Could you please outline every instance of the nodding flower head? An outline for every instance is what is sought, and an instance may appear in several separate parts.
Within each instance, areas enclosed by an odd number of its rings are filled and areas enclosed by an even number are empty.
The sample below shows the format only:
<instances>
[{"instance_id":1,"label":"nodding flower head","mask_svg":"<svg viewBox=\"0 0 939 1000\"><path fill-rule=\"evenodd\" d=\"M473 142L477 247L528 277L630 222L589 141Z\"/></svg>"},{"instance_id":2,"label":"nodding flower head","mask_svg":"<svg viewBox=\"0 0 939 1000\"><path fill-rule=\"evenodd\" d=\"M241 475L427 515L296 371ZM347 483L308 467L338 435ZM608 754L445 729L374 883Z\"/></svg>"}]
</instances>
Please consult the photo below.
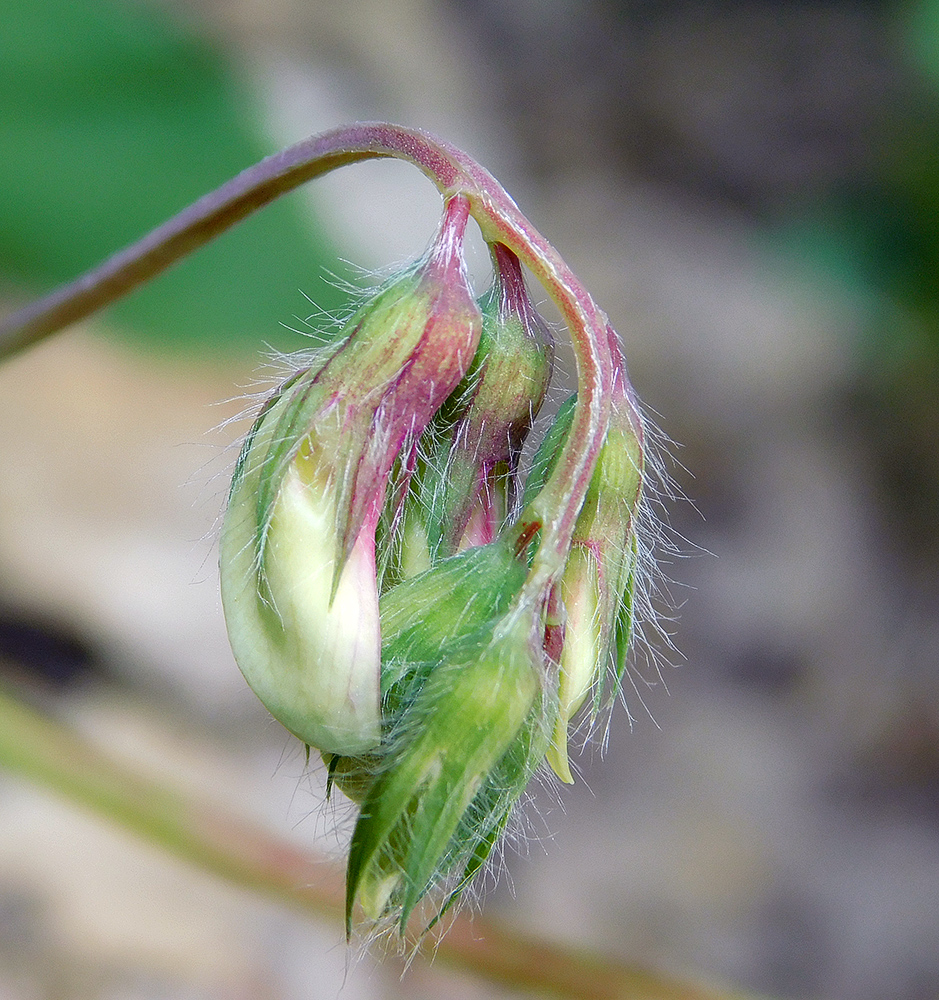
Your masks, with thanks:
<instances>
[{"instance_id":1,"label":"nodding flower head","mask_svg":"<svg viewBox=\"0 0 939 1000\"><path fill-rule=\"evenodd\" d=\"M492 176L462 151L419 130L361 122L314 136L248 169L86 275L0 323L0 341L13 351L122 294L304 180L356 161L394 156L420 168L444 197L443 219L426 255L372 293L335 337L294 358L295 370L261 407L236 462L220 537L221 596L232 649L247 682L271 714L325 763L327 796L338 789L359 807L348 851L346 929L363 915L367 926L406 929L423 910L434 924L486 864L529 780L546 762L563 781L571 781L567 734L579 711L591 723L622 682L636 594L647 604L635 531L645 474L644 433L617 338L588 291ZM538 445L531 437L552 376L554 341L526 291L523 272L542 285L566 325L577 387ZM466 273L463 239L471 215L492 255L493 285L478 301Z\"/></svg>"},{"instance_id":2,"label":"nodding flower head","mask_svg":"<svg viewBox=\"0 0 939 1000\"><path fill-rule=\"evenodd\" d=\"M465 273L461 246L470 206L478 219L494 204L478 193L492 179L474 172L468 194L449 197L438 237L426 257L377 292L348 323L340 338L279 388L257 417L236 467L221 542L222 598L235 656L247 680L271 713L326 761L329 789L339 788L360 807L348 854L346 917L349 930L357 913L374 926L397 926L402 932L423 900L440 915L483 867L529 780L546 759L563 780L572 780L567 757L567 727L590 694L597 710L607 672L619 683L629 637L635 571L634 515L643 479L642 428L617 340L591 299L546 243L533 244L525 226L480 225L493 255L493 287L476 303ZM529 239L526 263L565 308L579 368L579 393L561 409L525 476L519 460L548 389L554 357L553 339L528 296L510 231Z\"/></svg>"}]
</instances>

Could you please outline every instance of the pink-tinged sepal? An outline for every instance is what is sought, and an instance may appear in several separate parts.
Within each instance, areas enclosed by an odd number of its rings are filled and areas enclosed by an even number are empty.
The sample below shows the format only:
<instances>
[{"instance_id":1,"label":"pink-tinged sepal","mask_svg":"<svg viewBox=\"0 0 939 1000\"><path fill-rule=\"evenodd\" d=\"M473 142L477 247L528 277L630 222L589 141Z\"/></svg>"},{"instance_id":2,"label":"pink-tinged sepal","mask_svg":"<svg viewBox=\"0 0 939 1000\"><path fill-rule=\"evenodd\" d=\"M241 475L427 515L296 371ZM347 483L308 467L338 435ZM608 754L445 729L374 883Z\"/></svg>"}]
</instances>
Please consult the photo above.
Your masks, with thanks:
<instances>
[{"instance_id":1,"label":"pink-tinged sepal","mask_svg":"<svg viewBox=\"0 0 939 1000\"><path fill-rule=\"evenodd\" d=\"M606 675L612 674L618 688L632 634L633 606L637 562L636 519L644 477L643 426L615 332L607 327L608 343L613 362L610 420L574 530L566 564L549 597L545 618L545 655L558 672L558 710L552 742L547 754L549 764L564 782L573 782L568 759L568 725L591 694L594 714L601 708ZM540 491L553 472L574 420L577 398L572 396L561 407L535 456L524 493L526 505Z\"/></svg>"},{"instance_id":2,"label":"pink-tinged sepal","mask_svg":"<svg viewBox=\"0 0 939 1000\"><path fill-rule=\"evenodd\" d=\"M425 259L380 290L353 316L337 343L316 366L293 377L263 409L246 442L236 470L222 534L220 556L223 602L234 654L248 682L275 717L309 745L330 753L356 755L375 748L382 738L379 687L381 666L375 534L393 466L410 449L469 368L480 337L481 316L466 278L461 246L469 211L465 198L453 198L447 205L438 237Z\"/></svg>"},{"instance_id":3,"label":"pink-tinged sepal","mask_svg":"<svg viewBox=\"0 0 939 1000\"><path fill-rule=\"evenodd\" d=\"M435 418L423 440L421 463L416 486L408 501L407 519L422 524L425 535L413 538L416 545L425 544L429 563L469 547L490 543L498 536L515 506L518 490L518 466L522 445L543 402L551 376L554 354L553 337L528 296L518 258L503 244L493 246L493 285L480 302L483 320L479 345L469 371Z\"/></svg>"}]
</instances>

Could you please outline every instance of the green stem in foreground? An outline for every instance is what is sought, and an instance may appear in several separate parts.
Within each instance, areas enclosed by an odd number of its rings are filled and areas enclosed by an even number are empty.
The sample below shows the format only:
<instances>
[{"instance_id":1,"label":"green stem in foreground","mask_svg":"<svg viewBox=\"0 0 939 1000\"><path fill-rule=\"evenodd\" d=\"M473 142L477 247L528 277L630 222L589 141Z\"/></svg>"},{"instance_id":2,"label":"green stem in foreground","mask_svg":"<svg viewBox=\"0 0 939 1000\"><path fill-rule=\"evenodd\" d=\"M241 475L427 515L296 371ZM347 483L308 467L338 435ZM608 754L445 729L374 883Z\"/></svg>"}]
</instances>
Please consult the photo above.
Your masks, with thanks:
<instances>
[{"instance_id":1,"label":"green stem in foreground","mask_svg":"<svg viewBox=\"0 0 939 1000\"><path fill-rule=\"evenodd\" d=\"M419 167L447 198L460 193L469 201L471 213L489 244L504 243L526 265L556 303L570 331L577 368L578 404L568 439L552 475L532 504L531 519L541 522L542 534L526 589L529 598L535 599L563 567L571 536L609 421L613 365L606 333L607 318L551 244L528 221L495 178L462 151L419 130L381 123L366 123L344 127L309 138L249 168L141 239L83 276L0 322L0 359L26 347L118 299L263 206L305 182L340 166L372 158L392 157L407 160Z\"/></svg>"},{"instance_id":2,"label":"green stem in foreground","mask_svg":"<svg viewBox=\"0 0 939 1000\"><path fill-rule=\"evenodd\" d=\"M0 766L60 795L119 825L176 856L241 887L285 903L312 916L342 920L344 891L341 874L331 865L202 799L132 772L65 725L26 706L0 688ZM472 920L457 916L445 936L422 947L421 953L446 965L503 986L571 1000L746 1000L746 995L693 986L586 951L524 936L479 916Z\"/></svg>"}]
</instances>

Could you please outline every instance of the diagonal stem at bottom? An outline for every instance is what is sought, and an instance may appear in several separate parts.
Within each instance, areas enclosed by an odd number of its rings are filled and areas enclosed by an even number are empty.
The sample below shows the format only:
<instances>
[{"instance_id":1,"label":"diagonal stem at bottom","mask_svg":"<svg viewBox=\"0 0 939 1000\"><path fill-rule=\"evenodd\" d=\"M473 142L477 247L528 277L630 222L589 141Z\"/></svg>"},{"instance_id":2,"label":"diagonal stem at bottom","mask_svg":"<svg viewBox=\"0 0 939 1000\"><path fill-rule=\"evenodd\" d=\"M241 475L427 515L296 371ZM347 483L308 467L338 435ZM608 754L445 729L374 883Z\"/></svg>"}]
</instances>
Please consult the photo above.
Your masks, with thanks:
<instances>
[{"instance_id":1,"label":"diagonal stem at bottom","mask_svg":"<svg viewBox=\"0 0 939 1000\"><path fill-rule=\"evenodd\" d=\"M335 866L280 839L268 831L196 796L133 772L61 722L26 705L0 687L0 766L116 823L173 854L236 885L284 903L310 915L343 922L343 877ZM444 965L503 986L573 1000L744 1000L744 995L691 985L595 953L525 936L492 920L457 915L444 936L427 942L418 953Z\"/></svg>"}]
</instances>

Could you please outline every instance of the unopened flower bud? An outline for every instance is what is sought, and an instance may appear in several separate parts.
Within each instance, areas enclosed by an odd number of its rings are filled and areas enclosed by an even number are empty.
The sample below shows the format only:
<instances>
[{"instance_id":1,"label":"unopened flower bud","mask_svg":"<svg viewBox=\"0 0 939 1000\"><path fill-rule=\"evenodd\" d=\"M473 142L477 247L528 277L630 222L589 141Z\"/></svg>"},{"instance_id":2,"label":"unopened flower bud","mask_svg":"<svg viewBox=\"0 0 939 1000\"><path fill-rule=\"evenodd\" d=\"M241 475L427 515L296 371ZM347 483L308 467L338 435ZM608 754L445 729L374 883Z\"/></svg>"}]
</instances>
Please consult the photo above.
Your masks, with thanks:
<instances>
[{"instance_id":1,"label":"unopened flower bud","mask_svg":"<svg viewBox=\"0 0 939 1000\"><path fill-rule=\"evenodd\" d=\"M385 591L380 600L382 643L382 709L386 732L394 732L399 751L402 731L411 728L402 722L427 674L440 658L442 650L465 641L468 637L491 628L505 614L521 589L527 574L527 553L502 539L491 544L467 549ZM330 780L356 801L361 801L374 776L378 761L369 755L361 760L330 755L327 760Z\"/></svg>"},{"instance_id":2,"label":"unopened flower bud","mask_svg":"<svg viewBox=\"0 0 939 1000\"><path fill-rule=\"evenodd\" d=\"M568 725L592 691L594 712L600 709L605 674L611 667L618 683L625 667L624 659L631 632L634 574L636 562L635 516L643 482L643 437L642 422L625 373L625 363L614 331L607 330L615 365L611 419L573 535L571 551L555 592L562 609L560 625L562 633L558 688L558 713L552 742L546 757L561 781L573 782L568 759ZM549 473L551 458L566 436L573 410L572 401L563 407L535 462L531 478L541 482Z\"/></svg>"},{"instance_id":3,"label":"unopened flower bud","mask_svg":"<svg viewBox=\"0 0 939 1000\"><path fill-rule=\"evenodd\" d=\"M493 247L493 285L480 302L483 322L479 346L469 371L431 424L422 443L423 456L415 487L406 502L401 529L401 578L407 578L409 566L421 569L466 547L490 543L502 529L516 498L521 447L543 402L551 376L554 351L552 334L528 297L518 257L501 243Z\"/></svg>"},{"instance_id":4,"label":"unopened flower bud","mask_svg":"<svg viewBox=\"0 0 939 1000\"><path fill-rule=\"evenodd\" d=\"M521 788L506 802L505 787L494 786L492 779L518 741L531 739L525 724L542 695L542 676L535 628L536 614L513 607L505 616L434 650L399 717L399 727L390 731L388 757L369 790L351 841L347 879L347 923L357 901L371 921L393 914L402 929L422 896L446 873L475 873L474 853L484 858ZM528 757L516 755L515 768L529 778ZM498 785L511 785L511 776L499 773Z\"/></svg>"},{"instance_id":5,"label":"unopened flower bud","mask_svg":"<svg viewBox=\"0 0 939 1000\"><path fill-rule=\"evenodd\" d=\"M411 450L433 416L465 374L479 341L481 318L466 278L461 246L469 208L462 197L449 201L440 233L426 260L379 291L352 319L324 363L291 379L260 415L246 441L234 476L220 547L222 595L234 655L249 684L273 715L304 742L328 753L356 755L378 745L381 735L380 688L380 637L374 537L391 471L399 455Z\"/></svg>"}]
</instances>

